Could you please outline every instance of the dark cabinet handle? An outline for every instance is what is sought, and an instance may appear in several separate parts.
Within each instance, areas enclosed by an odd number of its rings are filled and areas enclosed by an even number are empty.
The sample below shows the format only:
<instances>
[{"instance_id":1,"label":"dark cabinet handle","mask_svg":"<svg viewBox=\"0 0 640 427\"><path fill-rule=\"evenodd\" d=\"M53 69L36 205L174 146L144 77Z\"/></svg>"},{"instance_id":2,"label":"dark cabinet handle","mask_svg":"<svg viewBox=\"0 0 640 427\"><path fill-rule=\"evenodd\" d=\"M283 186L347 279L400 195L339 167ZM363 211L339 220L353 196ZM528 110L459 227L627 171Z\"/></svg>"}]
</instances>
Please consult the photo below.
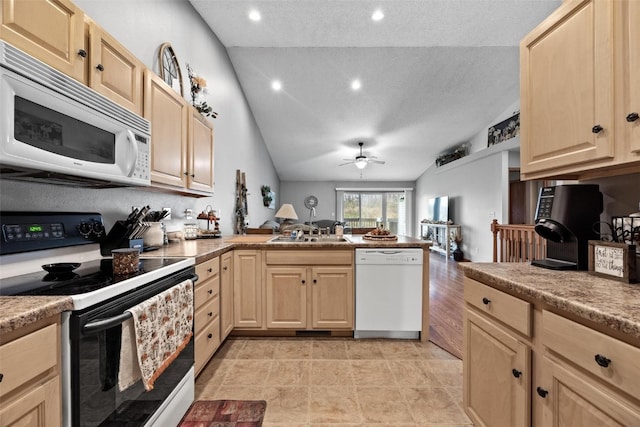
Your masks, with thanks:
<instances>
[{"instance_id":1,"label":"dark cabinet handle","mask_svg":"<svg viewBox=\"0 0 640 427\"><path fill-rule=\"evenodd\" d=\"M519 378L522 374L522 372L514 368L513 370L512 368L512 373L515 378Z\"/></svg>"},{"instance_id":2,"label":"dark cabinet handle","mask_svg":"<svg viewBox=\"0 0 640 427\"><path fill-rule=\"evenodd\" d=\"M602 131L603 129L603 127L599 125L594 125L592 129L592 133L596 134Z\"/></svg>"},{"instance_id":3,"label":"dark cabinet handle","mask_svg":"<svg viewBox=\"0 0 640 427\"><path fill-rule=\"evenodd\" d=\"M213 336L210 332L207 336L208 339L211 339Z\"/></svg>"},{"instance_id":4,"label":"dark cabinet handle","mask_svg":"<svg viewBox=\"0 0 640 427\"><path fill-rule=\"evenodd\" d=\"M606 357L599 354L596 354L594 358L596 362L599 366L607 368L611 362L611 360Z\"/></svg>"},{"instance_id":5,"label":"dark cabinet handle","mask_svg":"<svg viewBox=\"0 0 640 427\"><path fill-rule=\"evenodd\" d=\"M489 298L483 297L482 301L483 303L483 304L487 305L492 301L488 299Z\"/></svg>"},{"instance_id":6,"label":"dark cabinet handle","mask_svg":"<svg viewBox=\"0 0 640 427\"><path fill-rule=\"evenodd\" d=\"M301 282L303 283L301 284L305 284L306 282L307 281L303 279Z\"/></svg>"},{"instance_id":7,"label":"dark cabinet handle","mask_svg":"<svg viewBox=\"0 0 640 427\"><path fill-rule=\"evenodd\" d=\"M540 387L537 387L536 390L537 394L541 397L544 398L548 395L548 391Z\"/></svg>"},{"instance_id":8,"label":"dark cabinet handle","mask_svg":"<svg viewBox=\"0 0 640 427\"><path fill-rule=\"evenodd\" d=\"M229 268L226 266L224 266L223 269L225 271Z\"/></svg>"},{"instance_id":9,"label":"dark cabinet handle","mask_svg":"<svg viewBox=\"0 0 640 427\"><path fill-rule=\"evenodd\" d=\"M210 288L207 292L209 292L207 293L211 295L213 292L212 288L211 290Z\"/></svg>"},{"instance_id":10,"label":"dark cabinet handle","mask_svg":"<svg viewBox=\"0 0 640 427\"><path fill-rule=\"evenodd\" d=\"M212 268L208 268L207 271L207 272L211 273L212 272Z\"/></svg>"},{"instance_id":11,"label":"dark cabinet handle","mask_svg":"<svg viewBox=\"0 0 640 427\"><path fill-rule=\"evenodd\" d=\"M189 174L188 171L185 171L184 174L186 176L190 175Z\"/></svg>"},{"instance_id":12,"label":"dark cabinet handle","mask_svg":"<svg viewBox=\"0 0 640 427\"><path fill-rule=\"evenodd\" d=\"M313 279L313 283L317 283L317 280L315 279Z\"/></svg>"},{"instance_id":13,"label":"dark cabinet handle","mask_svg":"<svg viewBox=\"0 0 640 427\"><path fill-rule=\"evenodd\" d=\"M196 176L193 174L189 175L193 178Z\"/></svg>"},{"instance_id":14,"label":"dark cabinet handle","mask_svg":"<svg viewBox=\"0 0 640 427\"><path fill-rule=\"evenodd\" d=\"M3 374L0 373L0 382L2 382L3 378Z\"/></svg>"},{"instance_id":15,"label":"dark cabinet handle","mask_svg":"<svg viewBox=\"0 0 640 427\"><path fill-rule=\"evenodd\" d=\"M629 122L633 122L639 119L640 117L638 113L636 112L632 112L626 116L626 121Z\"/></svg>"},{"instance_id":16,"label":"dark cabinet handle","mask_svg":"<svg viewBox=\"0 0 640 427\"><path fill-rule=\"evenodd\" d=\"M102 64L98 64L96 67L96 69L100 71L104 71L104 66Z\"/></svg>"},{"instance_id":17,"label":"dark cabinet handle","mask_svg":"<svg viewBox=\"0 0 640 427\"><path fill-rule=\"evenodd\" d=\"M87 51L83 49L79 49L81 50L77 50L79 51L77 52L80 57L85 58L87 57Z\"/></svg>"},{"instance_id":18,"label":"dark cabinet handle","mask_svg":"<svg viewBox=\"0 0 640 427\"><path fill-rule=\"evenodd\" d=\"M208 316L211 317L213 316L213 313L212 312L208 312Z\"/></svg>"}]
</instances>

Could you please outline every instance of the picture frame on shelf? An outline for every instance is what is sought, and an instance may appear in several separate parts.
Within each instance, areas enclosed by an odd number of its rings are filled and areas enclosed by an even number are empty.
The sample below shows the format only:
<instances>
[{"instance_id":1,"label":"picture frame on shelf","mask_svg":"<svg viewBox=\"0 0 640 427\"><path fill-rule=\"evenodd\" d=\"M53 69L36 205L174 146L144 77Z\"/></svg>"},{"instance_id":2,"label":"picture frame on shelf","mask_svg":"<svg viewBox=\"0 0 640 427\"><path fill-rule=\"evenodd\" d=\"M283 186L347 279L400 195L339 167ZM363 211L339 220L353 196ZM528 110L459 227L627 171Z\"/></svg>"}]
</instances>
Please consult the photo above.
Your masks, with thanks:
<instances>
[{"instance_id":1,"label":"picture frame on shelf","mask_svg":"<svg viewBox=\"0 0 640 427\"><path fill-rule=\"evenodd\" d=\"M518 110L510 117L492 126L488 130L488 147L495 145L515 137L519 135L520 131L520 113Z\"/></svg>"}]
</instances>

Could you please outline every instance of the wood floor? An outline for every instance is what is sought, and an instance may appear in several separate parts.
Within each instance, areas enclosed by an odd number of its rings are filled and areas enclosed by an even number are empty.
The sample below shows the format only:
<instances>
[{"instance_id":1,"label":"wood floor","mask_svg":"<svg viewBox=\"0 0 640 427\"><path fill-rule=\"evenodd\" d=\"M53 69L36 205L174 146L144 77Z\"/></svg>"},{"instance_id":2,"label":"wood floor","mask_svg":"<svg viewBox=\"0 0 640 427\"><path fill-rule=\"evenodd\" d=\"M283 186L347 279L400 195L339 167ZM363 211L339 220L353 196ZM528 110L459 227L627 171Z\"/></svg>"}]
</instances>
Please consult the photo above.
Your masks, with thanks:
<instances>
[{"instance_id":1,"label":"wood floor","mask_svg":"<svg viewBox=\"0 0 640 427\"><path fill-rule=\"evenodd\" d=\"M462 359L463 331L463 273L458 268L458 263L451 259L447 262L443 255L431 252L430 260L430 341L457 357Z\"/></svg>"}]
</instances>

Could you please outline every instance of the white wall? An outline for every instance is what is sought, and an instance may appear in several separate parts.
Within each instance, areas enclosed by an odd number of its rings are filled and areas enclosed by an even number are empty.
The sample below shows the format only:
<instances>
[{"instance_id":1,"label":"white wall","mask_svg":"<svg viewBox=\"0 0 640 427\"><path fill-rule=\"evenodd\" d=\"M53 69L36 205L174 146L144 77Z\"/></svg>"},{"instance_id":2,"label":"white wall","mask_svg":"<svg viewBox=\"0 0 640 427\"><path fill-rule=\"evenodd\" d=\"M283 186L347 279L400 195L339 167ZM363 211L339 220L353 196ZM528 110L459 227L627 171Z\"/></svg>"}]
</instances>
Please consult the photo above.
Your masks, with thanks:
<instances>
[{"instance_id":1,"label":"white wall","mask_svg":"<svg viewBox=\"0 0 640 427\"><path fill-rule=\"evenodd\" d=\"M198 212L209 205L221 212L221 228L224 234L232 233L235 198L235 170L245 171L249 193L248 208L252 226L272 217L273 211L263 206L260 191L261 185L269 185L277 194L279 190L279 179L225 49L186 0L74 0L76 4L89 16L124 45L148 67L157 72L158 47L164 42L170 42L179 61L185 85L185 97L189 100L188 80L185 64L189 63L195 72L207 80L207 94L204 98L220 116L213 121L215 140L215 196L200 199L137 189L106 189L94 190L1 180L0 185L0 210L63 210L96 211L104 214L107 227L127 215L132 205L149 205L154 209L172 207L174 220L167 222L168 230L180 229L183 221L181 213L188 207Z\"/></svg>"}]
</instances>

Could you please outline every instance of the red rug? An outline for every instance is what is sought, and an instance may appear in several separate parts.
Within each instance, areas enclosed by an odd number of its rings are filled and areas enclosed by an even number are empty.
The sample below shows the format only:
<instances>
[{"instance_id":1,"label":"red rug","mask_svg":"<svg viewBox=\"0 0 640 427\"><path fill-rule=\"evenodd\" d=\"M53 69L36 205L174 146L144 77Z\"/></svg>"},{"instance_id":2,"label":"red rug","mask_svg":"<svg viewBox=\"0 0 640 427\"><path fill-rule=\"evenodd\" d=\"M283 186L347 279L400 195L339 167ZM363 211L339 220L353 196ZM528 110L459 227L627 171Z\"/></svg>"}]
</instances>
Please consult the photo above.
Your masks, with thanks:
<instances>
[{"instance_id":1,"label":"red rug","mask_svg":"<svg viewBox=\"0 0 640 427\"><path fill-rule=\"evenodd\" d=\"M261 427L266 408L266 401L222 400L214 401L198 401L194 402L180 423L178 427Z\"/></svg>"}]
</instances>

